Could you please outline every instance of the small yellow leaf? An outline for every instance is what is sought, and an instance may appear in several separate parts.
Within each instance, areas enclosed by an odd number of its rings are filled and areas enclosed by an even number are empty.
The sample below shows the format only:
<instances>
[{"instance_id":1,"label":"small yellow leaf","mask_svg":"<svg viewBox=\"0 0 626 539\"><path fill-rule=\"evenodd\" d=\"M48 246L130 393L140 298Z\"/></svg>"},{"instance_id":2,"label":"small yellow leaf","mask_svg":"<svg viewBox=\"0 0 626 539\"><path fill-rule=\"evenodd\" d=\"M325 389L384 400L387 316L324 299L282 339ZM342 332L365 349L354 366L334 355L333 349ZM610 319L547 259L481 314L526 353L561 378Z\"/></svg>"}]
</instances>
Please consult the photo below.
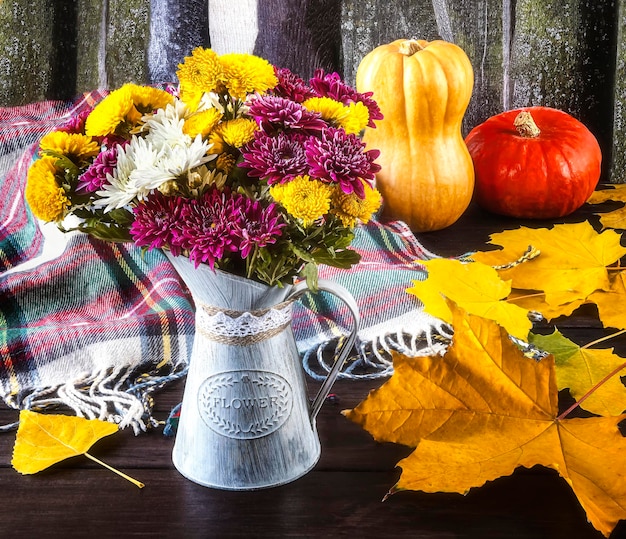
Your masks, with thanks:
<instances>
[{"instance_id":1,"label":"small yellow leaf","mask_svg":"<svg viewBox=\"0 0 626 539\"><path fill-rule=\"evenodd\" d=\"M449 323L452 323L452 314L444 298L448 298L468 312L497 322L508 330L510 334L525 340L532 326L527 310L517 305L504 301L511 291L510 283L503 281L494 268L478 262L466 263L451 259L431 259L423 262L428 274L426 281L413 281L413 287L407 289L407 292L416 296L422 301L426 312Z\"/></svg>"},{"instance_id":2,"label":"small yellow leaf","mask_svg":"<svg viewBox=\"0 0 626 539\"><path fill-rule=\"evenodd\" d=\"M535 229L525 227L492 235L490 242L502 246L502 250L475 253L473 259L489 265L500 265L514 260L531 245L542 253L538 257L500 272L502 279L511 279L513 288L545 291L546 303L557 306L584 299L596 290L609 290L610 284L607 267L626 255L626 248L620 244L621 235L611 230L598 234L589 222L556 225L550 229Z\"/></svg>"},{"instance_id":3,"label":"small yellow leaf","mask_svg":"<svg viewBox=\"0 0 626 539\"><path fill-rule=\"evenodd\" d=\"M79 417L55 414L41 414L23 409L20 413L20 421L13 452L12 464L15 470L23 474L34 474L68 458L80 455L84 455L131 482L141 489L144 485L138 481L96 459L87 452L94 443L104 437L118 432L118 426L112 423L99 420L89 420Z\"/></svg>"},{"instance_id":4,"label":"small yellow leaf","mask_svg":"<svg viewBox=\"0 0 626 539\"><path fill-rule=\"evenodd\" d=\"M557 330L550 335L531 335L530 342L555 357L557 382L559 389L569 388L570 393L577 401L609 373L624 364L625 359L615 354L612 349L601 349L583 348L565 337ZM604 383L585 400L582 406L587 410L595 414L605 416L615 416L623 413L626 408L626 388L618 376L614 376Z\"/></svg>"},{"instance_id":5,"label":"small yellow leaf","mask_svg":"<svg viewBox=\"0 0 626 539\"><path fill-rule=\"evenodd\" d=\"M92 420L71 416L52 414L41 414L23 409L20 413L20 422L15 443L12 464L17 471L23 474L34 474L56 463L71 457L84 454L97 441L102 438L118 431L117 425L99 420Z\"/></svg>"}]
</instances>

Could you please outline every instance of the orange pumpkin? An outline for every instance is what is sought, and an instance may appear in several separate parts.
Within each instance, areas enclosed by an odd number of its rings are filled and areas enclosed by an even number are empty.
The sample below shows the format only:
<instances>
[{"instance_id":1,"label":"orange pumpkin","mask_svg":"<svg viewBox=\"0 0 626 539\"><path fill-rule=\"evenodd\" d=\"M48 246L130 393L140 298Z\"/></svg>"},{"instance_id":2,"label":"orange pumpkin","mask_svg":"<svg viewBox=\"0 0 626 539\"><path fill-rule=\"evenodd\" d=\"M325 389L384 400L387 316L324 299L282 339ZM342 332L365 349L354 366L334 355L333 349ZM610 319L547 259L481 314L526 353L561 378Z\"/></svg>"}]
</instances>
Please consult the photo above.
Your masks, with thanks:
<instances>
[{"instance_id":1,"label":"orange pumpkin","mask_svg":"<svg viewBox=\"0 0 626 539\"><path fill-rule=\"evenodd\" d=\"M384 116L375 129L365 129L364 140L368 147L379 149L381 170L377 175L377 186L384 199L382 218L404 220L412 230L419 232L442 229L457 221L471 201L474 184L473 163L462 136L461 123L470 100L473 87L473 71L470 61L462 49L447 41L401 40L377 47L362 59L357 71L356 82L358 92L372 92Z\"/></svg>"},{"instance_id":2,"label":"orange pumpkin","mask_svg":"<svg viewBox=\"0 0 626 539\"><path fill-rule=\"evenodd\" d=\"M493 213L520 218L537 219L552 219L569 215L583 205L593 192L600 178L602 156L600 147L595 137L584 124L565 112L554 108L537 106L508 111L493 116L474 128L465 139L474 162L476 178L475 194L478 205Z\"/></svg>"}]
</instances>

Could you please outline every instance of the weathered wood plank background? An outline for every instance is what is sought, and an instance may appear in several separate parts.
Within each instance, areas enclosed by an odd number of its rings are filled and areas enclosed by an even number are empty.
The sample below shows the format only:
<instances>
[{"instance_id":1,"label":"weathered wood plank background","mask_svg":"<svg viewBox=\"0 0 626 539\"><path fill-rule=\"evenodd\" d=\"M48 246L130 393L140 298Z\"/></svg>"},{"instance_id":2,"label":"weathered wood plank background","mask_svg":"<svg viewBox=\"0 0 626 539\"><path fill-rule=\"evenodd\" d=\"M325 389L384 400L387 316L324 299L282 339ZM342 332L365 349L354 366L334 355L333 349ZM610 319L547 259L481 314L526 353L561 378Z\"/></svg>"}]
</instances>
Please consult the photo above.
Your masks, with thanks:
<instances>
[{"instance_id":1,"label":"weathered wood plank background","mask_svg":"<svg viewBox=\"0 0 626 539\"><path fill-rule=\"evenodd\" d=\"M0 0L0 106L12 106L45 99L64 99L96 87L115 88L127 81L142 83L175 79L176 64L196 46L211 46L220 53L233 51L253 52L309 78L317 67L337 71L353 84L358 63L366 53L379 44L403 37L442 38L456 43L466 51L476 71L474 94L464 122L465 131L502 110L533 105L545 105L563 109L583 121L599 139L604 155L604 181L626 182L626 14L623 0L345 0L37 0Z\"/></svg>"}]
</instances>

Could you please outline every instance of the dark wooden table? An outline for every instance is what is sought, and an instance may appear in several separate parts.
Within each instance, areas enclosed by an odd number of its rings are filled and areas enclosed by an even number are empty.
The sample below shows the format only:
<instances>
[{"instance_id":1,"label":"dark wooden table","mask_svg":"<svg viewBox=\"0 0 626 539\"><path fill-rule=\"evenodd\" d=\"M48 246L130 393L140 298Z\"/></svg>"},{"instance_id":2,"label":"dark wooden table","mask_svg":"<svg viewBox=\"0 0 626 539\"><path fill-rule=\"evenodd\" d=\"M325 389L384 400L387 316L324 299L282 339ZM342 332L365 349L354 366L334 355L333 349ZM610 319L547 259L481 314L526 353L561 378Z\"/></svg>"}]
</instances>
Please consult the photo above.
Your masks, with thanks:
<instances>
[{"instance_id":1,"label":"dark wooden table","mask_svg":"<svg viewBox=\"0 0 626 539\"><path fill-rule=\"evenodd\" d=\"M83 457L70 459L34 476L20 476L10 465L15 433L0 434L0 484L3 490L0 505L0 532L5 538L42 537L87 538L170 537L174 538L287 537L398 537L432 539L438 538L598 539L603 536L590 525L572 491L555 472L541 468L519 469L511 476L499 479L465 495L403 492L381 501L400 474L394 465L412 450L401 446L375 443L367 433L342 416L341 410L357 405L380 382L360 381L338 381L333 390L340 402L325 404L317 420L323 455L315 469L303 478L283 487L253 492L233 492L208 489L184 479L171 464L172 439L155 430L135 437L129 429L97 442L90 453L145 483L141 490ZM418 236L426 247L443 255L456 255L484 247L490 233L519 227L519 221L491 216L472 206L456 224L445 230ZM593 310L583 309L558 328L570 338L584 344L604 333ZM178 383L154 395L156 415L164 419L181 397L183 384ZM593 207L586 206L567 220L571 222L592 218ZM3 423L16 419L16 412L2 407L0 417ZM619 524L610 539L626 537L626 526ZM612 342L618 353L626 353L626 340ZM525 223L529 226L542 226L550 223ZM317 386L311 382L311 394Z\"/></svg>"}]
</instances>

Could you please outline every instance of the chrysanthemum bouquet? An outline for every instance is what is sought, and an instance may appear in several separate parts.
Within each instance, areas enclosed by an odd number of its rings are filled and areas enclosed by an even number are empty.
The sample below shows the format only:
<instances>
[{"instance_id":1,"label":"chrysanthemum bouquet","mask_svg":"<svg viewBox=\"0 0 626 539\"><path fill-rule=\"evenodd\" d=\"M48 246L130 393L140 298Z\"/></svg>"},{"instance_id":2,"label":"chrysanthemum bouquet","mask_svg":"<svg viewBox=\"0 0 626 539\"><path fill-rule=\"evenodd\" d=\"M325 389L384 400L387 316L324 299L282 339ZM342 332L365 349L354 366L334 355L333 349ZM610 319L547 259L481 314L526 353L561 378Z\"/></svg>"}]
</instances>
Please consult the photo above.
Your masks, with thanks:
<instances>
[{"instance_id":1,"label":"chrysanthemum bouquet","mask_svg":"<svg viewBox=\"0 0 626 539\"><path fill-rule=\"evenodd\" d=\"M109 241L132 241L141 247L169 249L173 255L187 255L196 266L201 263L272 285L281 285L302 274L315 287L318 263L347 268L359 260L358 254L349 249L356 223L368 221L381 204L381 196L371 183L380 167L375 163L378 150L366 150L358 134L383 116L370 94L360 94L340 80L339 76L318 70L308 84L287 69L276 68L261 58L246 54L217 55L212 49L197 48L178 66L178 88L125 85L107 95L92 110L73 118L68 124L44 136L40 143L40 158L30 166L25 196L36 218L56 222L64 230L76 229Z\"/></svg>"}]
</instances>

